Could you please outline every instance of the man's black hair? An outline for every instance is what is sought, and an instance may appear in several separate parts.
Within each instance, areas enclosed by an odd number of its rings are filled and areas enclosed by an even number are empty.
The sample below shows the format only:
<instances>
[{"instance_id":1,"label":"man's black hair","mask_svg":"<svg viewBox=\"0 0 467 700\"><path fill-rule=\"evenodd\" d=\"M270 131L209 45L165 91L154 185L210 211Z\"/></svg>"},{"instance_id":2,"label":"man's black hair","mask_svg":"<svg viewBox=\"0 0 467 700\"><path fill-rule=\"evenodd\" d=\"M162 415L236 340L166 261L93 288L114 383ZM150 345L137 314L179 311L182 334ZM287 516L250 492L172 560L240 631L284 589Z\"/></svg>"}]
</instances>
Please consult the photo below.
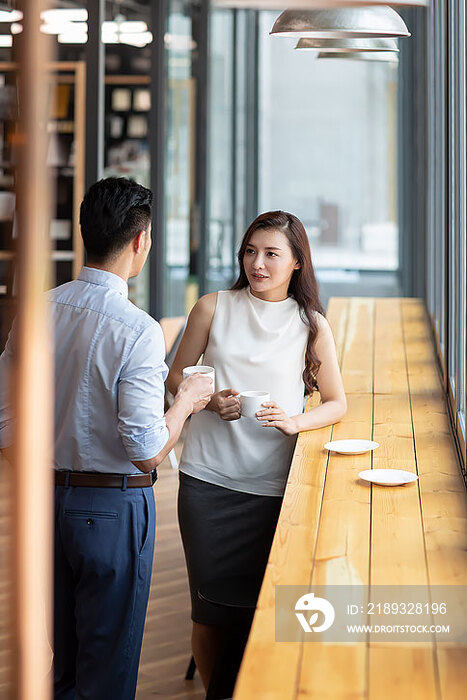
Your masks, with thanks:
<instances>
[{"instance_id":1,"label":"man's black hair","mask_svg":"<svg viewBox=\"0 0 467 700\"><path fill-rule=\"evenodd\" d=\"M152 191L133 181L122 177L118 178L110 177L101 180L92 185L85 195L80 208L80 225L85 248L90 259L102 261L112 257L122 251L140 231L148 229L151 219Z\"/></svg>"}]
</instances>

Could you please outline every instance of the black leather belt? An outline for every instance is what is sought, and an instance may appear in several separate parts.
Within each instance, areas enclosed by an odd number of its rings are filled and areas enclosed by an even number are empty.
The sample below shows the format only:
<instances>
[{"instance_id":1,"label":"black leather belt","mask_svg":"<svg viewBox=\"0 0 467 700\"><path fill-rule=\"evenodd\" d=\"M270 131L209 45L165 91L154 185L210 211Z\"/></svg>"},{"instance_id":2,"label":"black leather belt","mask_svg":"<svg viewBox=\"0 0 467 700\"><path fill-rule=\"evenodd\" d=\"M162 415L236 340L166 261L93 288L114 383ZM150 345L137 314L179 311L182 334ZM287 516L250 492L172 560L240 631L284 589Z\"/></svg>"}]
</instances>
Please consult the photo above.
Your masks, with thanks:
<instances>
[{"instance_id":1,"label":"black leather belt","mask_svg":"<svg viewBox=\"0 0 467 700\"><path fill-rule=\"evenodd\" d=\"M138 488L149 487L153 485L157 478L157 474L156 469L152 472L144 474L136 474L126 475L95 472L60 470L55 470L55 485L112 488L119 488L124 490L127 488Z\"/></svg>"}]
</instances>

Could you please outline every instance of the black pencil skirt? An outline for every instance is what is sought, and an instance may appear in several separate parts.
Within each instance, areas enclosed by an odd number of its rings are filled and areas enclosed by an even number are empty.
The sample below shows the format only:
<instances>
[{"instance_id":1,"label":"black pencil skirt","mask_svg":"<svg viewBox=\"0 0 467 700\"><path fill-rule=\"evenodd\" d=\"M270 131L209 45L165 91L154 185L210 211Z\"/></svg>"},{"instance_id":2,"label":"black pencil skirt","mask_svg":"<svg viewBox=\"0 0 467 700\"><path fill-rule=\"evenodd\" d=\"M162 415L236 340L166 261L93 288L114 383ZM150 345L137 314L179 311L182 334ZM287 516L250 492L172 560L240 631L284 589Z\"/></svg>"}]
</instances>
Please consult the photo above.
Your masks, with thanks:
<instances>
[{"instance_id":1,"label":"black pencil skirt","mask_svg":"<svg viewBox=\"0 0 467 700\"><path fill-rule=\"evenodd\" d=\"M178 516L187 565L192 605L192 620L200 624L219 625L224 624L225 612L221 607L200 599L198 595L199 588L206 583L211 587L212 582L233 577L246 576L258 580L258 593L265 570L282 502L282 497L253 495L232 490L205 482L180 472L180 483L178 499Z\"/></svg>"}]
</instances>

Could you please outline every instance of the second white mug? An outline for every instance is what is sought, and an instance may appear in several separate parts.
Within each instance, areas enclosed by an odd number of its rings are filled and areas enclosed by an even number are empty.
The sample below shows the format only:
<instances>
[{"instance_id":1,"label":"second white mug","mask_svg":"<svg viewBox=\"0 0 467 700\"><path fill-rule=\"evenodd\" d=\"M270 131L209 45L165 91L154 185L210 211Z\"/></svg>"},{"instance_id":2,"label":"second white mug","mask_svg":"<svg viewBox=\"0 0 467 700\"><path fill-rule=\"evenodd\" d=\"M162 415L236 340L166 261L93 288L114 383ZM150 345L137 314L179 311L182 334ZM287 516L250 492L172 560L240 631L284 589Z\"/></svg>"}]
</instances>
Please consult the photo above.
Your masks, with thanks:
<instances>
[{"instance_id":1,"label":"second white mug","mask_svg":"<svg viewBox=\"0 0 467 700\"><path fill-rule=\"evenodd\" d=\"M256 418L256 413L264 408L262 404L270 401L270 395L268 392L260 391L247 391L245 392L241 392L239 396L242 417Z\"/></svg>"}]
</instances>

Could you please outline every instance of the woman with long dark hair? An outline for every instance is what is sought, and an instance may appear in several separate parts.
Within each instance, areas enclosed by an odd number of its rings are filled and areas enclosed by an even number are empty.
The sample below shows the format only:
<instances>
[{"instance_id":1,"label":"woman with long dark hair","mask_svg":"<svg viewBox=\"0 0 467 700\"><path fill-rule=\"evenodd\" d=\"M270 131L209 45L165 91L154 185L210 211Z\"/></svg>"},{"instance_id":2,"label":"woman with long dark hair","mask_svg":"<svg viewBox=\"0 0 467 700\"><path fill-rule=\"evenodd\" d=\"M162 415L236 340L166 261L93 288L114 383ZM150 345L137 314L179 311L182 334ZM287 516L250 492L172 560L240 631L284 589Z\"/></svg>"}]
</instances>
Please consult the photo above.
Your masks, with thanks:
<instances>
[{"instance_id":1,"label":"woman with long dark hair","mask_svg":"<svg viewBox=\"0 0 467 700\"><path fill-rule=\"evenodd\" d=\"M347 409L332 333L321 305L306 232L298 217L286 212L274 211L259 215L246 231L238 255L240 274L232 289L202 296L190 313L187 326L168 378L168 387L174 393L182 379L182 368L196 364L204 354L203 364L213 366L216 372L215 392L205 410L192 417L185 442L180 465L179 519L191 590L193 630L192 641L193 653L204 684L208 685L215 655L219 626L222 622L222 609L199 598L198 589L204 584L247 575L260 586L273 538L297 435L301 431L316 429L339 421ZM241 418L239 392L256 390L268 392L271 398L256 415L256 419ZM303 414L304 398L316 389L320 391L322 404Z\"/></svg>"}]
</instances>

